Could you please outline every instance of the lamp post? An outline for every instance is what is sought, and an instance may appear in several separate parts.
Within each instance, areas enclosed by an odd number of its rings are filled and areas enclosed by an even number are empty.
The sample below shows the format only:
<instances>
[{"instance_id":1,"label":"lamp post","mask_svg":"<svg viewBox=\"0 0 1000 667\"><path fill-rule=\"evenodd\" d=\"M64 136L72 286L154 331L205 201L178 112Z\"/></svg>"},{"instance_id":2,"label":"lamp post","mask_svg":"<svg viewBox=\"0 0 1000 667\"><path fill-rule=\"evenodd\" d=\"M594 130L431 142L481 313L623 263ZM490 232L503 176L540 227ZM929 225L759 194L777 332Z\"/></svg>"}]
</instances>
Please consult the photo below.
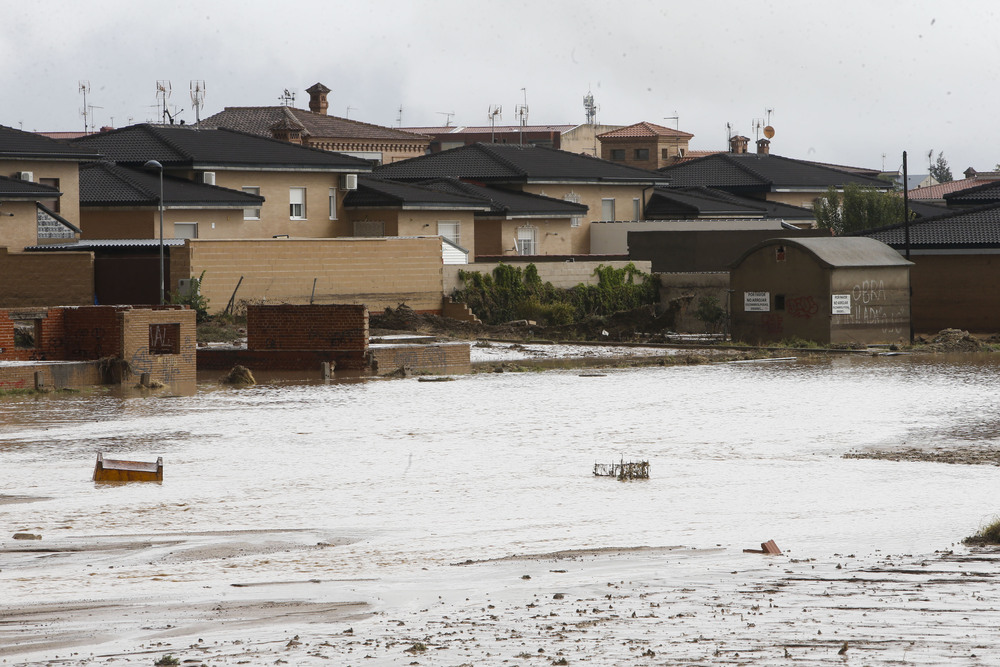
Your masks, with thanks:
<instances>
[{"instance_id":1,"label":"lamp post","mask_svg":"<svg viewBox=\"0 0 1000 667\"><path fill-rule=\"evenodd\" d=\"M144 167L150 169L159 169L159 198L158 202L159 218L159 300L161 306L165 303L164 274L164 255L163 232L163 167L161 163L155 160L150 160L145 163Z\"/></svg>"}]
</instances>

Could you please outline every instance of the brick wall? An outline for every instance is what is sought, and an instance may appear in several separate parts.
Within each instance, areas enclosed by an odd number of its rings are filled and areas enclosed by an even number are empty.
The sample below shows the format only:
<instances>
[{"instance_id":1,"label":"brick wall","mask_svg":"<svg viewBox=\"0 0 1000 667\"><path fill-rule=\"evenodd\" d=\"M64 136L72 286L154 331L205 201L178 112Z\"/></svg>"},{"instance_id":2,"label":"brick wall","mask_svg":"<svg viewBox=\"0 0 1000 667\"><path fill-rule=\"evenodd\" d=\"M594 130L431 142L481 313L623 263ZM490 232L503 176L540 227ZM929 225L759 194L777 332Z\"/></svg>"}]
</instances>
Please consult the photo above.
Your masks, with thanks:
<instances>
[{"instance_id":1,"label":"brick wall","mask_svg":"<svg viewBox=\"0 0 1000 667\"><path fill-rule=\"evenodd\" d=\"M470 367L470 345L466 343L447 343L431 345L372 345L369 351L369 355L374 364L376 372L383 374L388 373L403 367L441 373L467 372Z\"/></svg>"},{"instance_id":2,"label":"brick wall","mask_svg":"<svg viewBox=\"0 0 1000 667\"><path fill-rule=\"evenodd\" d=\"M101 374L95 362L62 363L55 364L37 363L18 365L0 365L0 390L19 389L31 389L35 387L35 373L41 373L44 386L50 388L77 388L102 384Z\"/></svg>"},{"instance_id":3,"label":"brick wall","mask_svg":"<svg viewBox=\"0 0 1000 667\"><path fill-rule=\"evenodd\" d=\"M248 350L351 350L365 352L368 344L368 310L362 305L328 304L300 305L275 304L247 306L247 316Z\"/></svg>"},{"instance_id":4,"label":"brick wall","mask_svg":"<svg viewBox=\"0 0 1000 667\"><path fill-rule=\"evenodd\" d=\"M0 309L0 360L17 360L21 361L38 360L54 360L65 359L63 343L63 312L59 309ZM36 322L34 333L35 339L33 348L16 348L14 338L15 322Z\"/></svg>"},{"instance_id":5,"label":"brick wall","mask_svg":"<svg viewBox=\"0 0 1000 667\"><path fill-rule=\"evenodd\" d=\"M173 307L164 308L124 310L119 313L122 334L121 357L129 361L135 374L149 373L152 378L166 383L191 382L196 381L196 313L192 310ZM158 327L162 335L164 329L177 331L176 353L155 353L150 351L152 334L151 327ZM163 325L179 324L177 329ZM174 334L167 334L168 342L170 337Z\"/></svg>"},{"instance_id":6,"label":"brick wall","mask_svg":"<svg viewBox=\"0 0 1000 667\"><path fill-rule=\"evenodd\" d=\"M0 246L0 307L7 308L34 307L48 307L60 305L79 305L92 304L94 299L94 258L91 252L63 252L9 253L6 248Z\"/></svg>"},{"instance_id":7,"label":"brick wall","mask_svg":"<svg viewBox=\"0 0 1000 667\"><path fill-rule=\"evenodd\" d=\"M285 371L315 371L318 378L322 362L332 362L335 369L359 371L368 368L368 361L365 353L355 350L260 350L256 351L240 349L197 348L197 365L199 370L220 370L227 371L237 364L245 366L253 372L262 370Z\"/></svg>"},{"instance_id":8,"label":"brick wall","mask_svg":"<svg viewBox=\"0 0 1000 667\"><path fill-rule=\"evenodd\" d=\"M202 294L209 299L209 310L214 313L222 312L242 277L236 301L302 304L364 304L372 311L405 303L415 311L440 312L442 292L442 252L439 237L423 238L375 238L227 240L197 239L188 241L185 246L171 249L170 289L175 289L178 279L203 276Z\"/></svg>"},{"instance_id":9,"label":"brick wall","mask_svg":"<svg viewBox=\"0 0 1000 667\"><path fill-rule=\"evenodd\" d=\"M85 360L121 356L121 335L119 313L124 307L114 306L88 306L77 308L70 308L63 310L64 325L63 340L64 358L70 360Z\"/></svg>"}]
</instances>

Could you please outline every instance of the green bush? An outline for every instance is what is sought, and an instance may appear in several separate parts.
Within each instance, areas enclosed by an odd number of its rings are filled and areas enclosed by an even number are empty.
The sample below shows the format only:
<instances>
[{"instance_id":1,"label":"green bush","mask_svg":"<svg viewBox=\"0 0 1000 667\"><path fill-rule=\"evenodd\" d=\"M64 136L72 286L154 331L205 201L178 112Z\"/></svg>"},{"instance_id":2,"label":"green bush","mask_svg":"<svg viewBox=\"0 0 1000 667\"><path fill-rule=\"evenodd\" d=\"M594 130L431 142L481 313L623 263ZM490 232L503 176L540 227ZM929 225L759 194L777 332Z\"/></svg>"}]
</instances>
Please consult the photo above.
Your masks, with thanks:
<instances>
[{"instance_id":1,"label":"green bush","mask_svg":"<svg viewBox=\"0 0 1000 667\"><path fill-rule=\"evenodd\" d=\"M178 293L171 294L171 303L181 305L186 305L196 312L196 322L201 323L208 319L208 307L209 299L205 297L201 294L201 287L206 271L202 271L201 275L197 278L191 278L191 286L188 294L183 296Z\"/></svg>"}]
</instances>

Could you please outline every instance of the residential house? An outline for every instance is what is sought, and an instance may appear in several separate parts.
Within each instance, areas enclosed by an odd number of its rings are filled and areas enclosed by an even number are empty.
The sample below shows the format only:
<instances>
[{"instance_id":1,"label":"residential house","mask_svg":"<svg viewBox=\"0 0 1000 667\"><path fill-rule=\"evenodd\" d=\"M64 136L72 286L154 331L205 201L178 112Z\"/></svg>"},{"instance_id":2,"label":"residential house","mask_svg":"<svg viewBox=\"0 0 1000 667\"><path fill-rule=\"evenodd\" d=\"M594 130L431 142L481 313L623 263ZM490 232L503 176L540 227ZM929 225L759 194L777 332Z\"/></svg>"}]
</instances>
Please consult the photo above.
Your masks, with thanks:
<instances>
[{"instance_id":1,"label":"residential house","mask_svg":"<svg viewBox=\"0 0 1000 667\"><path fill-rule=\"evenodd\" d=\"M1000 203L995 202L976 208L961 208L936 216L865 231L857 234L884 242L915 263L911 274L913 326L917 332L933 333L946 328L958 328L975 332L995 333L1000 330L1000 292L994 286L1000 282Z\"/></svg>"},{"instance_id":2,"label":"residential house","mask_svg":"<svg viewBox=\"0 0 1000 667\"><path fill-rule=\"evenodd\" d=\"M672 186L704 186L721 190L744 197L808 208L831 187L839 189L850 183L885 191L893 189L891 183L852 171L770 154L768 139L759 140L757 153L746 153L747 137L736 136L732 138L731 152L718 153L659 169L660 173L670 178Z\"/></svg>"},{"instance_id":3,"label":"residential house","mask_svg":"<svg viewBox=\"0 0 1000 667\"><path fill-rule=\"evenodd\" d=\"M641 220L649 192L656 186L666 184L669 180L662 174L613 163L590 156L537 146L479 143L379 167L374 172L379 178L415 183L435 178L449 177L498 189L533 194L588 206L587 220ZM590 231L581 215L573 219L568 233L569 243L559 242L559 254L590 254ZM542 245L544 231L538 225L527 221L516 229L517 246L524 251L547 254Z\"/></svg>"},{"instance_id":4,"label":"residential house","mask_svg":"<svg viewBox=\"0 0 1000 667\"><path fill-rule=\"evenodd\" d=\"M646 220L678 220L743 219L759 219L786 220L798 226L812 227L816 221L812 210L777 202L737 196L723 190L700 186L668 186L654 188L646 206L645 215Z\"/></svg>"},{"instance_id":5,"label":"residential house","mask_svg":"<svg viewBox=\"0 0 1000 667\"><path fill-rule=\"evenodd\" d=\"M673 158L686 156L689 142L693 134L647 122L640 122L629 126L603 133L598 135L603 159L645 169L655 170L671 164Z\"/></svg>"},{"instance_id":6,"label":"residential house","mask_svg":"<svg viewBox=\"0 0 1000 667\"><path fill-rule=\"evenodd\" d=\"M73 146L32 133L0 125L0 246L16 252L33 245L72 239L80 232L79 193L79 165L82 161L96 159L98 155L87 149Z\"/></svg>"},{"instance_id":7,"label":"residential house","mask_svg":"<svg viewBox=\"0 0 1000 667\"><path fill-rule=\"evenodd\" d=\"M183 197L205 196L213 201L209 206L183 206L177 201L170 211L171 228L164 230L164 236L202 238L268 238L273 236L334 237L346 193L356 187L357 174L371 172L371 163L362 159L226 129L202 129L192 126L142 124L74 139L72 146L100 153L104 158L133 172L93 171L94 184L106 185L111 177L136 178L134 170L143 169L148 161L157 161L163 167L165 192L168 181L178 197L183 186L168 179L172 177L247 194L247 199L216 191L184 189ZM104 210L101 194L84 195L91 207L87 220L99 228L94 232L84 229L85 236L92 238L103 230L120 229L124 224L122 210ZM151 217L148 200L141 206L128 211L140 226ZM143 180L139 187L148 194L149 180ZM249 205L240 210L233 205L241 200ZM263 198L259 206L248 204ZM116 194L128 196L120 188ZM219 209L226 209L223 220Z\"/></svg>"},{"instance_id":8,"label":"residential house","mask_svg":"<svg viewBox=\"0 0 1000 667\"><path fill-rule=\"evenodd\" d=\"M430 137L414 133L329 115L328 95L331 90L319 82L306 90L310 94L309 111L288 106L244 107L226 107L220 112L199 122L198 127L230 129L328 151L334 151L366 159L378 164L389 163L425 154L431 142Z\"/></svg>"}]
</instances>

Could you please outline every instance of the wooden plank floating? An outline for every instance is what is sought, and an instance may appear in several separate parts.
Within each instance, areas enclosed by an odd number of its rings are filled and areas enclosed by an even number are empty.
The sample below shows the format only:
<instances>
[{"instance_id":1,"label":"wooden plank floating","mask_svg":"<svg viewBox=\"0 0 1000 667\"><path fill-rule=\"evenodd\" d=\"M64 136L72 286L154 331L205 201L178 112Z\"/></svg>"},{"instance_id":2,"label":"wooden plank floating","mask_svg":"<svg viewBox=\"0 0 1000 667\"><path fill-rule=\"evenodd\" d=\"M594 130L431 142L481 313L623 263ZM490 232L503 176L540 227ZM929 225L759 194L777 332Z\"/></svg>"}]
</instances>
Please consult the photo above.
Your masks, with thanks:
<instances>
[{"instance_id":1,"label":"wooden plank floating","mask_svg":"<svg viewBox=\"0 0 1000 667\"><path fill-rule=\"evenodd\" d=\"M626 462L623 460L617 463L605 464L594 463L594 475L615 477L619 480L645 479L649 478L649 461Z\"/></svg>"},{"instance_id":2,"label":"wooden plank floating","mask_svg":"<svg viewBox=\"0 0 1000 667\"><path fill-rule=\"evenodd\" d=\"M156 462L144 462L120 460L104 459L103 454L99 451L93 475L93 482L121 482L148 481L163 482L163 464L162 457L158 457Z\"/></svg>"}]
</instances>

